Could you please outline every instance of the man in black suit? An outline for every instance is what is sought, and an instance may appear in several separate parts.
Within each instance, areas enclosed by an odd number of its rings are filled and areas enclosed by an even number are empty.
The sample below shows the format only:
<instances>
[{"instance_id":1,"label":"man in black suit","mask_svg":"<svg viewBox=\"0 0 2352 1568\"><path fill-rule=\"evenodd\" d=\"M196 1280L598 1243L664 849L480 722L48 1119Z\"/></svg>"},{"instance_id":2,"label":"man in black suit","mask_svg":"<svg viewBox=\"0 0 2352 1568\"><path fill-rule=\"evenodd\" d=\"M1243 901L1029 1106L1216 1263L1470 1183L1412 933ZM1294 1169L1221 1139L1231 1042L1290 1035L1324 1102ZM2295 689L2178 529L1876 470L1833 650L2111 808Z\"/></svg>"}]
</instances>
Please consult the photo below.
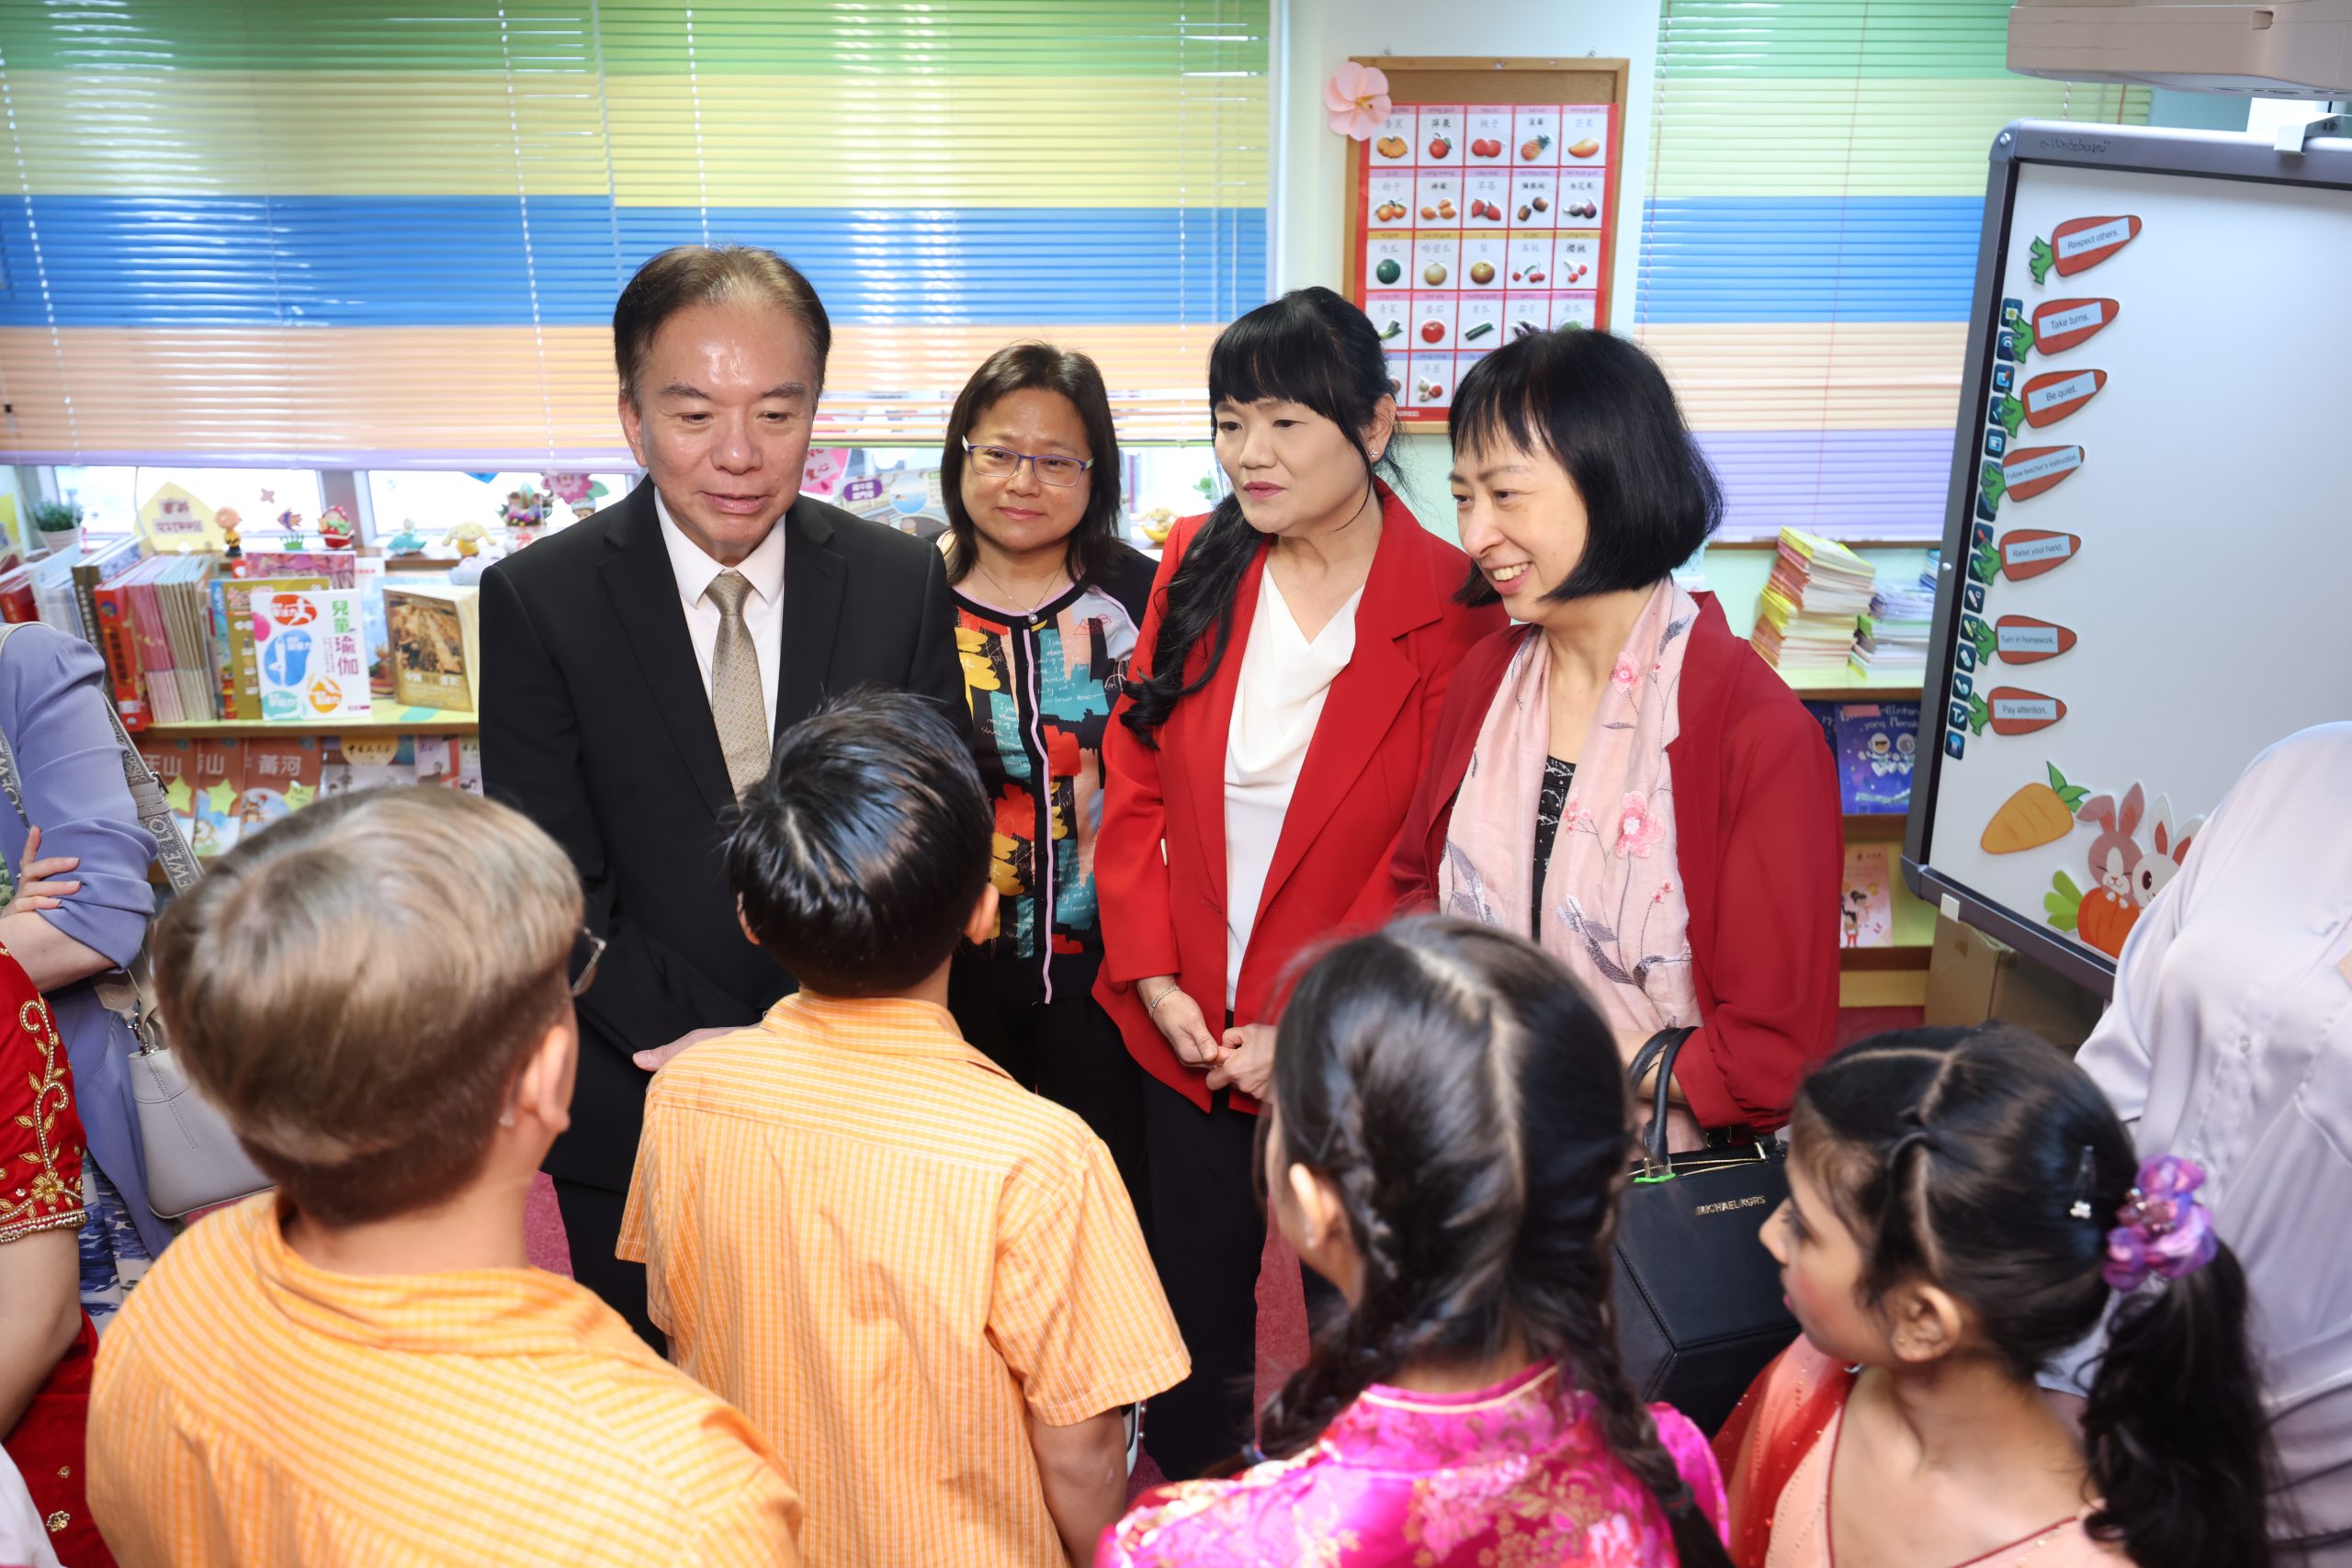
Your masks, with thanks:
<instances>
[{"instance_id":1,"label":"man in black suit","mask_svg":"<svg viewBox=\"0 0 2352 1568\"><path fill-rule=\"evenodd\" d=\"M481 735L487 791L525 812L568 850L585 885L588 930L574 964L596 964L578 1007L582 1041L571 1126L548 1156L577 1276L661 1347L647 1314L644 1269L613 1257L641 1125L647 1075L630 1058L700 1029L749 1025L793 985L740 931L721 858L729 808L766 766L775 738L832 693L871 683L931 696L962 724L967 713L942 557L926 543L797 494L831 338L825 311L804 276L767 250L681 246L650 260L620 295L614 320L621 424L648 479L616 505L495 565L482 578Z\"/></svg>"}]
</instances>

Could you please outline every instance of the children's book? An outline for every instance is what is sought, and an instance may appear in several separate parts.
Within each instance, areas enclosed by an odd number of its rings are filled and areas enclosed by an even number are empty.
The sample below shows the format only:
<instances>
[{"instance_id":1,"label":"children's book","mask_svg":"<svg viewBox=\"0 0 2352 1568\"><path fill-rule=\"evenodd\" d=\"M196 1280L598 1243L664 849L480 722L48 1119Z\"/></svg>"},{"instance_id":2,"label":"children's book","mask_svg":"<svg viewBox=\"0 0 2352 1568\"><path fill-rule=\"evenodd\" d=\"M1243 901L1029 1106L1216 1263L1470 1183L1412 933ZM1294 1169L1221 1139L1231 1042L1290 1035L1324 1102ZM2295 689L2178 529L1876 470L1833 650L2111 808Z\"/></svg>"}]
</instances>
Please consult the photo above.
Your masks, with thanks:
<instances>
[{"instance_id":1,"label":"children's book","mask_svg":"<svg viewBox=\"0 0 2352 1568\"><path fill-rule=\"evenodd\" d=\"M327 799L366 789L408 785L416 780L408 738L388 735L349 734L323 744L321 795Z\"/></svg>"},{"instance_id":2,"label":"children's book","mask_svg":"<svg viewBox=\"0 0 2352 1568\"><path fill-rule=\"evenodd\" d=\"M233 738L210 738L196 740L188 778L192 793L191 847L198 856L218 855L235 846L241 818L239 796L244 785L243 740Z\"/></svg>"},{"instance_id":3,"label":"children's book","mask_svg":"<svg viewBox=\"0 0 2352 1568\"><path fill-rule=\"evenodd\" d=\"M244 781L240 795L240 838L309 805L317 795L321 780L321 745L316 739L306 736L276 736L247 739L244 749Z\"/></svg>"},{"instance_id":4,"label":"children's book","mask_svg":"<svg viewBox=\"0 0 2352 1568\"><path fill-rule=\"evenodd\" d=\"M1910 702L1871 704L1840 705L1834 747L1838 756L1842 808L1847 814L1901 813L1908 809L1920 720L1920 704Z\"/></svg>"},{"instance_id":5,"label":"children's book","mask_svg":"<svg viewBox=\"0 0 2352 1568\"><path fill-rule=\"evenodd\" d=\"M1841 945L1848 948L1893 946L1892 907L1892 860L1889 844L1853 844L1847 847L1840 903Z\"/></svg>"},{"instance_id":6,"label":"children's book","mask_svg":"<svg viewBox=\"0 0 2352 1568\"><path fill-rule=\"evenodd\" d=\"M251 623L263 719L308 722L338 717L367 717L373 702L368 681L363 619L357 592L347 590L301 592L276 590L253 596Z\"/></svg>"}]
</instances>

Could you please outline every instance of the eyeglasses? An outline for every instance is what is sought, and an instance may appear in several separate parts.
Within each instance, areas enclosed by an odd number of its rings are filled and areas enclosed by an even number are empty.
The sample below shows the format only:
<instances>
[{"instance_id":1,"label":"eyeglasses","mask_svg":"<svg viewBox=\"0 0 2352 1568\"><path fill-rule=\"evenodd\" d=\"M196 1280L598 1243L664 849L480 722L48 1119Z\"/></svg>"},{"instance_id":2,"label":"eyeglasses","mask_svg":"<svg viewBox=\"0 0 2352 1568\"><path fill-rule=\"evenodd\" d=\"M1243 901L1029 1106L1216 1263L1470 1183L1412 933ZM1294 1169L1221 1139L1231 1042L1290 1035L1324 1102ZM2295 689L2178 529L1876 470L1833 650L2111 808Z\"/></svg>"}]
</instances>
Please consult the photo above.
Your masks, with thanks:
<instances>
[{"instance_id":1,"label":"eyeglasses","mask_svg":"<svg viewBox=\"0 0 2352 1568\"><path fill-rule=\"evenodd\" d=\"M1059 489L1076 486L1091 467L1091 459L1024 454L999 446L978 446L967 441L963 446L974 473L986 477L1001 478L1012 476L1023 463L1031 464L1039 481Z\"/></svg>"},{"instance_id":2,"label":"eyeglasses","mask_svg":"<svg viewBox=\"0 0 2352 1568\"><path fill-rule=\"evenodd\" d=\"M608 946L608 941L582 926L580 931L580 939L587 944L588 955L585 964L571 983L570 993L575 998L585 993L593 982L599 964Z\"/></svg>"}]
</instances>

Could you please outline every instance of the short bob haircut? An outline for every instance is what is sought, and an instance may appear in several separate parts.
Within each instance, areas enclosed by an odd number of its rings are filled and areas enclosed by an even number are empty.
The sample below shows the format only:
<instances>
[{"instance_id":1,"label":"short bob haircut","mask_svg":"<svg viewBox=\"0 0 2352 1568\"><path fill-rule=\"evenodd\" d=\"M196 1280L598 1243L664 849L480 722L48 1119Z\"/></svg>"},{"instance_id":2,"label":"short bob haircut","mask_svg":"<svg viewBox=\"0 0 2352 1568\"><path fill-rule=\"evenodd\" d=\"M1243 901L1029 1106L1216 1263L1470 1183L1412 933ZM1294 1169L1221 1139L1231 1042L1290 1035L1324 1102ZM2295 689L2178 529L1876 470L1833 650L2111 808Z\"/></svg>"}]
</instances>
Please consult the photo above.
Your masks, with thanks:
<instances>
[{"instance_id":1,"label":"short bob haircut","mask_svg":"<svg viewBox=\"0 0 2352 1568\"><path fill-rule=\"evenodd\" d=\"M480 1172L518 1072L551 1030L571 1019L568 973L582 916L578 875L565 852L518 811L464 792L427 785L359 792L311 806L243 840L158 919L152 944L158 985L187 1075L220 1107L257 1167L315 1223L335 1229L433 1208L460 1192Z\"/></svg>"},{"instance_id":2,"label":"short bob haircut","mask_svg":"<svg viewBox=\"0 0 2352 1568\"><path fill-rule=\"evenodd\" d=\"M648 259L620 293L614 310L613 332L616 368L622 392L637 405L639 372L659 330L673 315L698 305L745 302L769 305L798 321L808 335L821 388L831 339L829 318L812 285L804 275L774 251L759 247L679 245Z\"/></svg>"},{"instance_id":3,"label":"short bob haircut","mask_svg":"<svg viewBox=\"0 0 2352 1568\"><path fill-rule=\"evenodd\" d=\"M1449 418L1457 467L1466 454L1506 444L1555 458L1567 472L1587 508L1589 534L1582 558L1569 578L1545 596L1554 603L1654 585L1696 553L1721 521L1722 499L1718 480L1692 438L1663 372L1641 347L1604 331L1571 328L1541 333L1509 344L1477 362L1458 385ZM1495 603L1499 598L1475 568L1459 598L1468 604Z\"/></svg>"},{"instance_id":4,"label":"short bob haircut","mask_svg":"<svg viewBox=\"0 0 2352 1568\"><path fill-rule=\"evenodd\" d=\"M1099 367L1089 355L1040 342L1022 342L997 350L973 373L951 411L942 454L941 482L954 547L948 564L951 581L962 581L976 559L975 526L964 506L960 490L967 459L964 446L978 421L1007 395L1032 389L1057 392L1071 404L1084 431L1091 467L1084 477L1090 498L1081 517L1066 540L1065 567L1075 585L1099 580L1112 566L1119 539L1117 521L1122 502L1120 457L1109 400Z\"/></svg>"},{"instance_id":5,"label":"short bob haircut","mask_svg":"<svg viewBox=\"0 0 2352 1568\"><path fill-rule=\"evenodd\" d=\"M901 994L949 960L990 875L993 817L967 743L933 705L909 694L865 689L835 699L787 730L778 743L770 772L745 796L725 853L730 884L754 939L810 993L844 998Z\"/></svg>"}]
</instances>

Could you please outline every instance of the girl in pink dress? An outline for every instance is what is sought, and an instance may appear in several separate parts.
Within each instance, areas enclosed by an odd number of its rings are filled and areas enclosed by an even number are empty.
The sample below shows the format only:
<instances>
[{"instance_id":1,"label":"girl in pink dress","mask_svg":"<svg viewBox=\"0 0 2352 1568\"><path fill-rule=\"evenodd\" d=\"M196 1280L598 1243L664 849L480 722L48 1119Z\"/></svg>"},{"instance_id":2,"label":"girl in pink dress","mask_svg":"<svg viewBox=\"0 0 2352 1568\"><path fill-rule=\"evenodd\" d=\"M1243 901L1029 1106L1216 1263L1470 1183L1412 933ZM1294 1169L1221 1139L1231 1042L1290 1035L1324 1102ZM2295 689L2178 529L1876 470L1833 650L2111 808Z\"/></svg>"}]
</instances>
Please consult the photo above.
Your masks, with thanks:
<instances>
[{"instance_id":1,"label":"girl in pink dress","mask_svg":"<svg viewBox=\"0 0 2352 1568\"><path fill-rule=\"evenodd\" d=\"M1741 1568L2265 1568L2267 1440L2246 1339L2245 1278L2196 1194L2205 1177L2193 1161L2165 1156L2136 1166L2132 1145L2102 1093L2068 1056L2026 1031L1997 1025L1897 1032L1858 1043L1818 1069L1799 1090L1791 1126L1790 1197L1763 1230L1804 1336L1761 1374L1715 1441L1729 1483L1733 1557ZM2037 1376L2113 1309L2111 1338L2075 1431L2036 1385Z\"/></svg>"},{"instance_id":2,"label":"girl in pink dress","mask_svg":"<svg viewBox=\"0 0 2352 1568\"><path fill-rule=\"evenodd\" d=\"M1103 1537L1097 1568L1310 1563L1325 1568L1716 1568L1724 1563L1721 1483L1703 1438L1671 1407L1643 1405L1623 1374L1609 1316L1610 1234L1631 1155L1621 1062L1610 1030L1558 963L1516 935L1458 920L1407 920L1330 950L1301 980L1281 1021L1261 1168L1272 1216L1305 1262L1336 1285L1349 1308L1261 1415L1259 1447L1240 1474L1157 1488Z\"/></svg>"}]
</instances>

